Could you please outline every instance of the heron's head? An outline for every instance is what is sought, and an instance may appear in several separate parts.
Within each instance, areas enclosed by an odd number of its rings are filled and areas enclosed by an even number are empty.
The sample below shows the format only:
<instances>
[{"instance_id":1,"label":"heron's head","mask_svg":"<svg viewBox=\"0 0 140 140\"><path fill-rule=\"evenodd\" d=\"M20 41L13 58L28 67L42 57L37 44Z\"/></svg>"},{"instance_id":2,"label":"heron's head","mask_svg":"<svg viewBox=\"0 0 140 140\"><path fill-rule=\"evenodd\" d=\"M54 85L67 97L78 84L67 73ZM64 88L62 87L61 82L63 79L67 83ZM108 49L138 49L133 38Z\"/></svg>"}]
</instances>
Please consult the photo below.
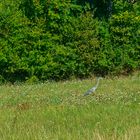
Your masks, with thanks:
<instances>
[{"instance_id":1,"label":"heron's head","mask_svg":"<svg viewBox=\"0 0 140 140\"><path fill-rule=\"evenodd\" d=\"M104 79L101 77L97 77L97 81L98 80Z\"/></svg>"}]
</instances>

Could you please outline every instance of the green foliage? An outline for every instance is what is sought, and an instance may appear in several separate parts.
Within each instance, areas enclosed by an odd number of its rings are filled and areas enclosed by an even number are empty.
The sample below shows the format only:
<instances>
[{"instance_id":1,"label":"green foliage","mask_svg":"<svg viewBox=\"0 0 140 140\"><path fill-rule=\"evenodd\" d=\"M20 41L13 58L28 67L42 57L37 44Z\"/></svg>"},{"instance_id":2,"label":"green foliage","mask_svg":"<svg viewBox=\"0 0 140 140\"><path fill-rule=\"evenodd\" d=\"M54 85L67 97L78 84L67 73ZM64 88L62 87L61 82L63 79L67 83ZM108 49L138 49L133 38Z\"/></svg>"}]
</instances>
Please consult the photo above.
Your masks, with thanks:
<instances>
[{"instance_id":1,"label":"green foliage","mask_svg":"<svg viewBox=\"0 0 140 140\"><path fill-rule=\"evenodd\" d=\"M96 19L88 4L77 3L77 1L65 0L49 0L32 0L28 1L26 0L22 1L16 0L16 1L2 0L0 3L0 67L0 81L9 81L13 82L18 81L28 81L49 80L47 79L55 80L66 79L74 76L79 77L86 77L92 74L106 75L112 73L119 73L126 70L128 72L136 69L140 67L140 16L138 3L132 4L127 2L121 3L121 0L114 3L114 13L109 20L100 20ZM95 14L97 13L98 9Z\"/></svg>"},{"instance_id":2,"label":"green foliage","mask_svg":"<svg viewBox=\"0 0 140 140\"><path fill-rule=\"evenodd\" d=\"M126 70L130 71L138 67L139 67L140 57L139 55L140 51L140 46L139 42L140 38L140 32L139 34L140 28L140 16L136 15L134 12L130 12L126 11L117 15L113 15L110 21L110 29L112 48L115 53L114 63L116 68L119 67L123 70L125 69Z\"/></svg>"},{"instance_id":3,"label":"green foliage","mask_svg":"<svg viewBox=\"0 0 140 140\"><path fill-rule=\"evenodd\" d=\"M93 19L92 14L88 13L84 14L83 14L79 17L72 20L70 26L71 24L70 30L67 30L64 34L65 39L67 40L65 45L68 47L72 48L74 51L76 60L75 71L75 75L80 76L86 76L92 73L94 69L95 65L96 57L98 56L99 52L100 45L98 37L98 28L99 22L95 19Z\"/></svg>"},{"instance_id":4,"label":"green foliage","mask_svg":"<svg viewBox=\"0 0 140 140\"><path fill-rule=\"evenodd\" d=\"M132 11L133 9L133 5L130 1L129 3L128 0L113 0L114 2L114 13L119 13L127 11Z\"/></svg>"}]
</instances>

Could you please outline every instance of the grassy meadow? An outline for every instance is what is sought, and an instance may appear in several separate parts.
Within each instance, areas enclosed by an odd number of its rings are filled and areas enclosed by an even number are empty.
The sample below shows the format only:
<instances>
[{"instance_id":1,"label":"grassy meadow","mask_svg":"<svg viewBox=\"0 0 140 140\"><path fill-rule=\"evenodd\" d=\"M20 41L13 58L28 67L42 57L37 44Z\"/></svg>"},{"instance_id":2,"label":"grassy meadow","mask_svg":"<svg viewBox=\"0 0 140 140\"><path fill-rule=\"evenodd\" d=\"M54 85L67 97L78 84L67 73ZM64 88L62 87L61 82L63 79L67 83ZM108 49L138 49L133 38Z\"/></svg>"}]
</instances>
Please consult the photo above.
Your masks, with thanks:
<instances>
[{"instance_id":1,"label":"grassy meadow","mask_svg":"<svg viewBox=\"0 0 140 140\"><path fill-rule=\"evenodd\" d=\"M34 84L22 83L24 84L15 84L13 85L9 84L1 85L0 88L0 140L139 140L140 138L140 74L137 73L132 76L122 77L109 78L105 78L101 80L98 88L94 94L89 96L82 96L84 92L91 88L95 83L95 78L86 79L82 80L75 80L56 82L49 82Z\"/></svg>"}]
</instances>

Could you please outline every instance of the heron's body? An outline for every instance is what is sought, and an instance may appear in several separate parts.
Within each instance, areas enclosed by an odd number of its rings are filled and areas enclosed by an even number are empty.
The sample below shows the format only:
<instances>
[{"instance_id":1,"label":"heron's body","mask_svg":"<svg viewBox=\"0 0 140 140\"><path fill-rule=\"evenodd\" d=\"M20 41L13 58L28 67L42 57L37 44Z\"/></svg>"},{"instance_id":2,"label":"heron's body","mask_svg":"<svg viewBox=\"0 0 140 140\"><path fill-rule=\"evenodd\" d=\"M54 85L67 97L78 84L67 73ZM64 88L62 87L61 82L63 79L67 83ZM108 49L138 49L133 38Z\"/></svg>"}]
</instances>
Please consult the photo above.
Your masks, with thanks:
<instances>
[{"instance_id":1,"label":"heron's body","mask_svg":"<svg viewBox=\"0 0 140 140\"><path fill-rule=\"evenodd\" d=\"M99 80L102 78L98 78L97 81L96 85L87 91L84 95L84 96L92 94L94 91L95 93L95 91L97 88L99 84Z\"/></svg>"}]
</instances>

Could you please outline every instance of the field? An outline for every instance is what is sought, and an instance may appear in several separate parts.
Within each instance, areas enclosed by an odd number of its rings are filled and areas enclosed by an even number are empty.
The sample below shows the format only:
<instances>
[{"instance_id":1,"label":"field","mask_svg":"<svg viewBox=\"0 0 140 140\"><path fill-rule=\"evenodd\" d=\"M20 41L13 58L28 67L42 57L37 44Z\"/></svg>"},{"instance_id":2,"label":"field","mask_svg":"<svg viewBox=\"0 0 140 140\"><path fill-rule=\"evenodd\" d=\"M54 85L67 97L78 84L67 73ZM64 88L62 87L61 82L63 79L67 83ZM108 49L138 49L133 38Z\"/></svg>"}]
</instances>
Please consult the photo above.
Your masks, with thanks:
<instances>
[{"instance_id":1,"label":"field","mask_svg":"<svg viewBox=\"0 0 140 140\"><path fill-rule=\"evenodd\" d=\"M17 84L19 83L13 85L9 84L1 85L0 88L0 140L139 140L140 138L140 74L134 74L133 76L109 78L105 78L101 80L98 88L94 94L89 96L82 96L84 92L91 88L95 83L95 78L86 79L82 80L75 80L56 82L49 82L34 84L22 83L24 84Z\"/></svg>"}]
</instances>

